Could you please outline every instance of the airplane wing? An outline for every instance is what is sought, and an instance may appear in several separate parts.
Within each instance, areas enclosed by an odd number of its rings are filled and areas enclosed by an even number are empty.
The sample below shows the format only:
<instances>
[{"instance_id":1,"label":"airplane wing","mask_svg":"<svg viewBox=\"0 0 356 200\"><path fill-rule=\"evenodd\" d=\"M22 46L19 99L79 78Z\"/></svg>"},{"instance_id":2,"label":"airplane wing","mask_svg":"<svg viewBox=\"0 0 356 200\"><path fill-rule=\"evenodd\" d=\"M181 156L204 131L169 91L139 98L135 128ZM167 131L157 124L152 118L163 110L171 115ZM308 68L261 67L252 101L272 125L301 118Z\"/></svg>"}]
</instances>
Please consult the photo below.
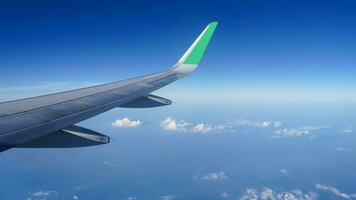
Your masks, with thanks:
<instances>
[{"instance_id":1,"label":"airplane wing","mask_svg":"<svg viewBox=\"0 0 356 200\"><path fill-rule=\"evenodd\" d=\"M0 103L0 152L14 147L23 148L60 148L89 146L109 143L110 137L85 128L73 125L77 123L117 107L136 108L140 108L162 106L171 104L170 100L160 97L152 95L150 93L187 75L195 70L201 59L217 25L217 22L211 22L204 30L180 59L173 67L166 71L121 81L59 93L30 98Z\"/></svg>"}]
</instances>

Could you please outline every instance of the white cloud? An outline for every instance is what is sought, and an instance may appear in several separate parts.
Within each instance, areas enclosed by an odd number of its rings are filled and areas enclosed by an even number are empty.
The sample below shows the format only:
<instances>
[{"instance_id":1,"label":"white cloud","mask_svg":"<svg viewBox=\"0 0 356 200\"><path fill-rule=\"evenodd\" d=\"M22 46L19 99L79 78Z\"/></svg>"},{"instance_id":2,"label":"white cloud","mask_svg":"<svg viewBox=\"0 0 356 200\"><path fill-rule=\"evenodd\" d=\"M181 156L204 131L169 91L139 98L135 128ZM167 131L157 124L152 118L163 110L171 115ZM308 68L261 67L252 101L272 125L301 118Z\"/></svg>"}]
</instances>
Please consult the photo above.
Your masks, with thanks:
<instances>
[{"instance_id":1,"label":"white cloud","mask_svg":"<svg viewBox=\"0 0 356 200\"><path fill-rule=\"evenodd\" d=\"M143 123L139 120L130 119L126 117L124 117L126 118L118 119L112 123L112 126L120 128L123 127L131 127L131 128L140 126Z\"/></svg>"},{"instance_id":2,"label":"white cloud","mask_svg":"<svg viewBox=\"0 0 356 200\"><path fill-rule=\"evenodd\" d=\"M226 192L222 192L221 195L221 197L226 198L230 197L232 195Z\"/></svg>"},{"instance_id":3,"label":"white cloud","mask_svg":"<svg viewBox=\"0 0 356 200\"><path fill-rule=\"evenodd\" d=\"M254 127L264 128L273 127L277 128L282 127L282 122L278 121L270 121L266 120L262 121L253 121L245 119L237 119L237 125L251 126Z\"/></svg>"},{"instance_id":4,"label":"white cloud","mask_svg":"<svg viewBox=\"0 0 356 200\"><path fill-rule=\"evenodd\" d=\"M204 123L199 123L195 124L181 120L177 120L173 118L169 117L167 118L161 122L161 127L166 130L176 132L183 132L202 133L211 133L219 131L227 130L232 127L225 125L218 125L216 126Z\"/></svg>"},{"instance_id":5,"label":"white cloud","mask_svg":"<svg viewBox=\"0 0 356 200\"><path fill-rule=\"evenodd\" d=\"M210 125L202 123L199 123L192 127L192 131L195 132L199 132L204 133L211 132L213 129L214 128Z\"/></svg>"},{"instance_id":6,"label":"white cloud","mask_svg":"<svg viewBox=\"0 0 356 200\"><path fill-rule=\"evenodd\" d=\"M224 171L219 171L221 172L217 172L209 173L207 174L202 177L202 180L210 181L225 180L229 180L229 178L225 173Z\"/></svg>"},{"instance_id":7,"label":"white cloud","mask_svg":"<svg viewBox=\"0 0 356 200\"><path fill-rule=\"evenodd\" d=\"M350 127L343 129L342 132L345 133L352 133L353 132L353 128L351 127Z\"/></svg>"},{"instance_id":8,"label":"white cloud","mask_svg":"<svg viewBox=\"0 0 356 200\"><path fill-rule=\"evenodd\" d=\"M243 195L238 199L240 200L258 200L259 196L259 194L257 190L253 188L249 188L248 190L247 188Z\"/></svg>"},{"instance_id":9,"label":"white cloud","mask_svg":"<svg viewBox=\"0 0 356 200\"><path fill-rule=\"evenodd\" d=\"M103 164L109 167L116 167L116 164L113 163L107 160L103 161Z\"/></svg>"},{"instance_id":10,"label":"white cloud","mask_svg":"<svg viewBox=\"0 0 356 200\"><path fill-rule=\"evenodd\" d=\"M282 127L282 122L278 121L277 121L275 122L274 122L273 126L277 128Z\"/></svg>"},{"instance_id":11,"label":"white cloud","mask_svg":"<svg viewBox=\"0 0 356 200\"><path fill-rule=\"evenodd\" d=\"M161 196L161 200L171 200L175 199L175 195L164 195L166 196Z\"/></svg>"},{"instance_id":12,"label":"white cloud","mask_svg":"<svg viewBox=\"0 0 356 200\"><path fill-rule=\"evenodd\" d=\"M135 197L128 197L127 200L137 200L137 198Z\"/></svg>"},{"instance_id":13,"label":"white cloud","mask_svg":"<svg viewBox=\"0 0 356 200\"><path fill-rule=\"evenodd\" d=\"M301 190L297 189L290 191L283 191L281 192L275 191L269 188L265 187L259 192L257 189L253 188L247 189L244 193L239 199L240 200L317 200L319 195L313 192L303 193Z\"/></svg>"},{"instance_id":14,"label":"white cloud","mask_svg":"<svg viewBox=\"0 0 356 200\"><path fill-rule=\"evenodd\" d=\"M161 127L168 131L179 132L202 133L232 133L237 131L239 126L244 126L262 128L274 128L275 132L274 138L275 137L279 138L284 137L292 137L309 135L311 137L315 136L314 134L323 129L326 129L330 127L329 125L307 126L296 128L280 128L284 125L279 121L253 121L245 119L238 119L231 123L226 122L218 125L214 125L205 123L196 123L196 124L188 122L184 120L177 120L173 118L169 117L161 122Z\"/></svg>"},{"instance_id":15,"label":"white cloud","mask_svg":"<svg viewBox=\"0 0 356 200\"><path fill-rule=\"evenodd\" d=\"M52 190L41 190L37 191L31 194L31 197L27 199L41 199L41 200L53 197L57 197L59 195L58 191Z\"/></svg>"},{"instance_id":16,"label":"white cloud","mask_svg":"<svg viewBox=\"0 0 356 200\"><path fill-rule=\"evenodd\" d=\"M280 171L281 173L286 175L287 173L288 175L288 171L285 169L280 169Z\"/></svg>"},{"instance_id":17,"label":"white cloud","mask_svg":"<svg viewBox=\"0 0 356 200\"><path fill-rule=\"evenodd\" d=\"M260 124L257 124L257 126L262 127L268 127L273 123L269 121L262 121L264 122L260 122Z\"/></svg>"},{"instance_id":18,"label":"white cloud","mask_svg":"<svg viewBox=\"0 0 356 200\"><path fill-rule=\"evenodd\" d=\"M347 151L347 149L343 147L339 147L335 149L338 151Z\"/></svg>"},{"instance_id":19,"label":"white cloud","mask_svg":"<svg viewBox=\"0 0 356 200\"><path fill-rule=\"evenodd\" d=\"M275 132L278 137L293 137L300 136L309 135L315 132L316 131L323 129L329 128L331 126L327 125L323 125L321 126L309 126L297 128L286 128L279 130L278 130Z\"/></svg>"},{"instance_id":20,"label":"white cloud","mask_svg":"<svg viewBox=\"0 0 356 200\"><path fill-rule=\"evenodd\" d=\"M26 200L43 200L52 199L56 199L60 197L59 192L55 190L40 190L31 194L31 196ZM69 196L68 199L79 200L79 196L74 194L71 198ZM77 188L74 189L77 190Z\"/></svg>"},{"instance_id":21,"label":"white cloud","mask_svg":"<svg viewBox=\"0 0 356 200\"><path fill-rule=\"evenodd\" d=\"M260 198L263 199L275 199L274 194L275 193L272 189L268 188L264 188L261 192L260 194Z\"/></svg>"},{"instance_id":22,"label":"white cloud","mask_svg":"<svg viewBox=\"0 0 356 200\"><path fill-rule=\"evenodd\" d=\"M178 121L172 118L168 117L168 118L161 122L161 126L166 130L173 131L186 131L190 125L190 124L182 120L180 121Z\"/></svg>"},{"instance_id":23,"label":"white cloud","mask_svg":"<svg viewBox=\"0 0 356 200\"><path fill-rule=\"evenodd\" d=\"M237 124L239 125L243 125L257 127L265 128L269 127L274 124L272 121L252 121L244 119L237 119Z\"/></svg>"},{"instance_id":24,"label":"white cloud","mask_svg":"<svg viewBox=\"0 0 356 200\"><path fill-rule=\"evenodd\" d=\"M332 186L325 185L321 184L316 184L316 188L322 190L323 190L327 192L331 192L330 193L334 194L334 195L344 199L349 199L356 198L356 194L349 194L342 192L338 189Z\"/></svg>"}]
</instances>

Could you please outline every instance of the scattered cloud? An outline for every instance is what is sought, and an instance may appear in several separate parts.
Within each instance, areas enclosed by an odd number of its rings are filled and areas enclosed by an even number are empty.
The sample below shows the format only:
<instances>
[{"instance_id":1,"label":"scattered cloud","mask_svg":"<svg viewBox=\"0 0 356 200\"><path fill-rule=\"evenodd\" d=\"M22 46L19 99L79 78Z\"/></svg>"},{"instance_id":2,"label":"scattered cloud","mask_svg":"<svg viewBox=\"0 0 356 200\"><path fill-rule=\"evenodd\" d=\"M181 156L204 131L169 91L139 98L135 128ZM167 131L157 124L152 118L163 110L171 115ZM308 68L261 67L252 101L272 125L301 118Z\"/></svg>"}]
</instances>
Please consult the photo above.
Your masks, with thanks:
<instances>
[{"instance_id":1,"label":"scattered cloud","mask_svg":"<svg viewBox=\"0 0 356 200\"><path fill-rule=\"evenodd\" d=\"M221 197L226 198L230 197L232 195L226 192L222 192L221 195Z\"/></svg>"},{"instance_id":2,"label":"scattered cloud","mask_svg":"<svg viewBox=\"0 0 356 200\"><path fill-rule=\"evenodd\" d=\"M352 133L353 132L353 128L351 127L350 127L343 129L342 132L345 133Z\"/></svg>"},{"instance_id":3,"label":"scattered cloud","mask_svg":"<svg viewBox=\"0 0 356 200\"><path fill-rule=\"evenodd\" d=\"M332 186L325 185L321 184L316 184L316 188L330 193L341 198L345 199L349 199L356 198L356 194L349 194L342 192L338 189Z\"/></svg>"},{"instance_id":4,"label":"scattered cloud","mask_svg":"<svg viewBox=\"0 0 356 200\"><path fill-rule=\"evenodd\" d=\"M178 131L178 132L182 131L186 131L190 125L190 124L182 120L178 121L172 118L168 117L163 122L162 120L161 125L165 130L174 131Z\"/></svg>"},{"instance_id":5,"label":"scattered cloud","mask_svg":"<svg viewBox=\"0 0 356 200\"><path fill-rule=\"evenodd\" d=\"M338 151L347 151L347 149L343 147L339 147L335 149Z\"/></svg>"},{"instance_id":6,"label":"scattered cloud","mask_svg":"<svg viewBox=\"0 0 356 200\"><path fill-rule=\"evenodd\" d=\"M102 162L104 163L103 164L109 167L114 167L117 165L107 160L106 160Z\"/></svg>"},{"instance_id":7,"label":"scattered cloud","mask_svg":"<svg viewBox=\"0 0 356 200\"><path fill-rule=\"evenodd\" d=\"M282 127L282 122L278 121L271 121L267 120L259 121L253 121L245 119L237 119L237 125L249 126L263 128L273 127L278 128Z\"/></svg>"},{"instance_id":8,"label":"scattered cloud","mask_svg":"<svg viewBox=\"0 0 356 200\"><path fill-rule=\"evenodd\" d=\"M137 197L129 197L125 200L137 200Z\"/></svg>"},{"instance_id":9,"label":"scattered cloud","mask_svg":"<svg viewBox=\"0 0 356 200\"><path fill-rule=\"evenodd\" d=\"M265 128L269 127L274 124L273 122L269 121L252 121L244 119L237 119L237 124L239 125L243 125L257 127Z\"/></svg>"},{"instance_id":10,"label":"scattered cloud","mask_svg":"<svg viewBox=\"0 0 356 200\"><path fill-rule=\"evenodd\" d=\"M325 129L330 127L329 125L313 126L308 126L297 128L281 128L283 127L283 123L279 121L267 121L269 120L263 121L253 121L245 119L238 119L237 121L237 125L251 126L252 127L267 128L272 127L278 129L274 132L277 136L278 137L293 137L298 136L309 135L318 131L322 129Z\"/></svg>"},{"instance_id":11,"label":"scattered cloud","mask_svg":"<svg viewBox=\"0 0 356 200\"><path fill-rule=\"evenodd\" d=\"M203 133L215 133L220 132L231 133L236 132L238 127L242 126L262 128L273 128L274 132L274 137L280 138L285 137L291 137L304 136L308 135L311 137L315 136L314 134L319 132L324 129L331 127L329 125L325 125L305 126L297 128L283 128L283 123L280 121L270 121L266 120L258 121L253 121L246 119L241 118L229 123L229 122L222 123L218 125L214 125L205 123L196 123L196 124L188 122L184 120L177 120L173 118L169 117L161 122L161 127L167 131L178 132Z\"/></svg>"},{"instance_id":12,"label":"scattered cloud","mask_svg":"<svg viewBox=\"0 0 356 200\"><path fill-rule=\"evenodd\" d=\"M118 119L112 123L112 126L120 128L123 127L129 127L131 128L140 126L143 123L139 120L129 119L130 118L124 117L126 118Z\"/></svg>"},{"instance_id":13,"label":"scattered cloud","mask_svg":"<svg viewBox=\"0 0 356 200\"><path fill-rule=\"evenodd\" d=\"M277 128L282 127L282 122L278 121L277 121L275 122L274 122L273 126Z\"/></svg>"},{"instance_id":14,"label":"scattered cloud","mask_svg":"<svg viewBox=\"0 0 356 200\"><path fill-rule=\"evenodd\" d=\"M27 200L41 200L58 199L62 199L62 198L58 191L54 190L40 190L31 194L30 197L27 198ZM69 197L65 199L79 200L79 196L75 194L74 194L70 197ZM77 187L73 189L76 190L77 190Z\"/></svg>"},{"instance_id":15,"label":"scattered cloud","mask_svg":"<svg viewBox=\"0 0 356 200\"><path fill-rule=\"evenodd\" d=\"M30 198L27 199L31 200L34 200L41 199L41 200L50 198L54 197L58 197L59 194L58 191L52 190L40 190L38 191L37 191L31 194Z\"/></svg>"},{"instance_id":16,"label":"scattered cloud","mask_svg":"<svg viewBox=\"0 0 356 200\"><path fill-rule=\"evenodd\" d=\"M254 188L247 189L244 193L239 199L240 200L317 200L319 195L314 192L303 193L301 190L297 189L290 191L283 191L281 192L275 191L269 188L265 187L260 191Z\"/></svg>"},{"instance_id":17,"label":"scattered cloud","mask_svg":"<svg viewBox=\"0 0 356 200\"><path fill-rule=\"evenodd\" d=\"M169 117L167 118L161 122L161 127L166 130L169 131L178 132L182 132L201 133L212 133L214 132L226 130L230 128L230 126L224 125L218 125L216 126L204 123L199 123L195 124L181 120L177 120L173 118Z\"/></svg>"},{"instance_id":18,"label":"scattered cloud","mask_svg":"<svg viewBox=\"0 0 356 200\"><path fill-rule=\"evenodd\" d=\"M164 200L171 200L175 199L175 195L164 195L166 196L161 196L161 198L159 199Z\"/></svg>"},{"instance_id":19,"label":"scattered cloud","mask_svg":"<svg viewBox=\"0 0 356 200\"><path fill-rule=\"evenodd\" d=\"M207 133L212 131L213 129L213 127L211 125L202 123L199 123L192 127L192 132L196 132Z\"/></svg>"},{"instance_id":20,"label":"scattered cloud","mask_svg":"<svg viewBox=\"0 0 356 200\"><path fill-rule=\"evenodd\" d=\"M287 175L288 173L289 172L285 169L280 169L280 172L283 174Z\"/></svg>"},{"instance_id":21,"label":"scattered cloud","mask_svg":"<svg viewBox=\"0 0 356 200\"><path fill-rule=\"evenodd\" d=\"M224 171L219 171L221 172L215 172L209 173L203 176L202 179L202 180L209 181L216 181L229 180L229 178L225 173Z\"/></svg>"},{"instance_id":22,"label":"scattered cloud","mask_svg":"<svg viewBox=\"0 0 356 200\"><path fill-rule=\"evenodd\" d=\"M331 127L328 125L322 125L320 126L309 126L297 128L286 128L279 130L278 130L275 132L278 137L292 137L301 136L310 135L316 132L317 131Z\"/></svg>"}]
</instances>

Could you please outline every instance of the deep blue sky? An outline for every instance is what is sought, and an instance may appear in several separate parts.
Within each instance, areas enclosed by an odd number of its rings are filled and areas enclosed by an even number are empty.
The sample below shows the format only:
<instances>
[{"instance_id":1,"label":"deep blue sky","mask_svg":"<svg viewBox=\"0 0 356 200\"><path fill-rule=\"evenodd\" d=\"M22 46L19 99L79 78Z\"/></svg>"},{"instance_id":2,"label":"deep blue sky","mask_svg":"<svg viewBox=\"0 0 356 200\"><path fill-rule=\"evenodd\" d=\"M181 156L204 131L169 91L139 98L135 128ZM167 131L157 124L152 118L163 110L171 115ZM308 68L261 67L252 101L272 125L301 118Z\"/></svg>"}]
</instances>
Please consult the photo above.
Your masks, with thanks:
<instances>
[{"instance_id":1,"label":"deep blue sky","mask_svg":"<svg viewBox=\"0 0 356 200\"><path fill-rule=\"evenodd\" d=\"M74 82L96 83L113 81L165 69L174 64L208 23L214 20L220 21L219 26L198 72L187 79L185 85L179 84L173 87L176 92L186 90L187 84L193 93L198 90L206 93L224 90L221 95L231 94L223 98L254 100L265 94L266 99L276 100L281 99L288 100L295 99L321 101L356 101L355 93L356 83L355 75L356 31L354 24L356 17L356 1L267 1L244 1L127 1L123 2L115 1L12 1L0 3L0 63L1 85L9 86L49 84L67 82L75 86Z\"/></svg>"},{"instance_id":2,"label":"deep blue sky","mask_svg":"<svg viewBox=\"0 0 356 200\"><path fill-rule=\"evenodd\" d=\"M198 70L188 77L156 92L162 96L173 100L173 105L164 107L148 109L116 109L78 124L114 138L110 144L86 148L68 149L11 149L0 154L0 199L12 200L25 199L111 199L136 200L147 199L168 200L191 199L256 199L243 197L251 190L258 194L271 190L275 196L291 194L298 195L298 200L335 199L355 199L356 139L355 135L356 103L356 1L249 0L241 1L124 1L38 1L0 1L0 100L30 96L123 79L167 69L175 63L209 22L219 20L219 25ZM127 117L142 122L138 127L115 127L111 123ZM168 119L175 120L177 130L171 130L162 124ZM198 125L213 130L209 132L195 131ZM305 198L299 195L317 194L320 198Z\"/></svg>"}]
</instances>

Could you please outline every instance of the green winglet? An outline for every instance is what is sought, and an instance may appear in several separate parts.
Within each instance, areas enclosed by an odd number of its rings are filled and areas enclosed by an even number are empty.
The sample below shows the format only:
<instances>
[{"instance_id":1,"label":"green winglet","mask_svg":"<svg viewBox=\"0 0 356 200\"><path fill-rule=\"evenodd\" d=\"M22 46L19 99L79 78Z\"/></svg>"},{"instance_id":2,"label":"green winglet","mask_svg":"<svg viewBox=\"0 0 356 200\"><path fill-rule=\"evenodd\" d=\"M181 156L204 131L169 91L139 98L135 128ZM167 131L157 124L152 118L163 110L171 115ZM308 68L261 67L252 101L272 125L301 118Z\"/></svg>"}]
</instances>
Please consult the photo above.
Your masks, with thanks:
<instances>
[{"instance_id":1,"label":"green winglet","mask_svg":"<svg viewBox=\"0 0 356 200\"><path fill-rule=\"evenodd\" d=\"M191 47L186 53L183 57L184 60L180 61L184 64L199 64L200 61L203 55L212 36L218 24L218 22L211 22L201 34Z\"/></svg>"}]
</instances>

